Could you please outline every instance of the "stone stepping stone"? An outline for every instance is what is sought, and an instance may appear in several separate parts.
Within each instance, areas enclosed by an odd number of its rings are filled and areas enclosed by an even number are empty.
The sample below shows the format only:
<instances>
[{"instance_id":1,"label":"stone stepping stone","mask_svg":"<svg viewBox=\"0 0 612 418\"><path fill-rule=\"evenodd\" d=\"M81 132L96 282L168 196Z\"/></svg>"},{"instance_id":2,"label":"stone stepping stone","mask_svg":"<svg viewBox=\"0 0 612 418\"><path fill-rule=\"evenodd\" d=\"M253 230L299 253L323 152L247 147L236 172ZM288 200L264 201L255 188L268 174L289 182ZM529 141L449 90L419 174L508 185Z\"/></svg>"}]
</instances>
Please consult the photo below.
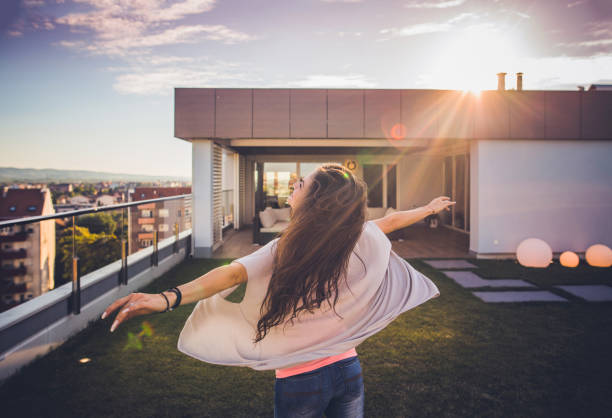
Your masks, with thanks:
<instances>
[{"instance_id":1,"label":"stone stepping stone","mask_svg":"<svg viewBox=\"0 0 612 418\"><path fill-rule=\"evenodd\" d=\"M477 266L472 264L465 260L458 260L451 259L447 260L422 260L426 263L435 268L440 269L459 269L474 268L478 268Z\"/></svg>"},{"instance_id":2,"label":"stone stepping stone","mask_svg":"<svg viewBox=\"0 0 612 418\"><path fill-rule=\"evenodd\" d=\"M481 277L470 271L441 271L446 275L465 288L494 287L535 287L534 285L523 280L517 279L484 279Z\"/></svg>"},{"instance_id":3,"label":"stone stepping stone","mask_svg":"<svg viewBox=\"0 0 612 418\"><path fill-rule=\"evenodd\" d=\"M591 302L612 301L612 287L604 285L560 285L555 287L563 290L571 294Z\"/></svg>"},{"instance_id":4,"label":"stone stepping stone","mask_svg":"<svg viewBox=\"0 0 612 418\"><path fill-rule=\"evenodd\" d=\"M487 303L518 302L568 302L568 300L548 291L540 290L536 291L492 291L488 292L484 291L480 292L472 292L475 296Z\"/></svg>"}]
</instances>

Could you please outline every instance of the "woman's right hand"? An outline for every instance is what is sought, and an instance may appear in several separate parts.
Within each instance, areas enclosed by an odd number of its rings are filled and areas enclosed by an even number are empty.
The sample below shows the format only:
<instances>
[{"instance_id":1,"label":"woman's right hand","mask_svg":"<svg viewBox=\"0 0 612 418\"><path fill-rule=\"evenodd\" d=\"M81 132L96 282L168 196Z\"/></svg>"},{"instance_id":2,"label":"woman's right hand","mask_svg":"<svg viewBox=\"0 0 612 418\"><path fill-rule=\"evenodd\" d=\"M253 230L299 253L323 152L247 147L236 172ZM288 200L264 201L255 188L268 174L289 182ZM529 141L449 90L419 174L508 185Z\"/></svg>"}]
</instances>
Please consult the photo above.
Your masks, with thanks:
<instances>
[{"instance_id":1,"label":"woman's right hand","mask_svg":"<svg viewBox=\"0 0 612 418\"><path fill-rule=\"evenodd\" d=\"M451 201L450 202L450 198L446 196L441 196L432 200L426 207L431 210L432 209L434 210L434 214L440 212L445 209L446 209L450 211L449 205L450 206L456 203L457 202Z\"/></svg>"},{"instance_id":2,"label":"woman's right hand","mask_svg":"<svg viewBox=\"0 0 612 418\"><path fill-rule=\"evenodd\" d=\"M120 310L116 317L114 322L109 330L112 332L116 329L118 325L133 317L158 312L162 312L166 310L167 304L164 298L161 294L131 293L131 294L121 298L112 303L103 313L101 319L104 319L120 307Z\"/></svg>"}]
</instances>

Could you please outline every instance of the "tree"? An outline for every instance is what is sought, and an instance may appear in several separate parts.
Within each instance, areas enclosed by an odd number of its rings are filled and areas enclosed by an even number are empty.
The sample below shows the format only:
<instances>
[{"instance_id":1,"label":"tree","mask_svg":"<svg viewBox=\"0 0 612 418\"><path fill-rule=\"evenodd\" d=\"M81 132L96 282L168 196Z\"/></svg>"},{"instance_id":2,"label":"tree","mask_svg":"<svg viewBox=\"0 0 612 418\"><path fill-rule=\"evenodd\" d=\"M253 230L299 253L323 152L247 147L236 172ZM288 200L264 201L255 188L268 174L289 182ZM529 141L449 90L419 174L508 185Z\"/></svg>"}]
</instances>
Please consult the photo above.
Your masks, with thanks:
<instances>
[{"instance_id":1,"label":"tree","mask_svg":"<svg viewBox=\"0 0 612 418\"><path fill-rule=\"evenodd\" d=\"M75 230L75 240L76 254L78 258L78 275L82 276L120 259L121 255L120 243L115 235L102 233L98 234L90 233L86 227L77 226ZM58 241L58 249L56 259L57 272L56 277L56 287L72 280L72 232L71 228L66 228L62 234Z\"/></svg>"},{"instance_id":2,"label":"tree","mask_svg":"<svg viewBox=\"0 0 612 418\"><path fill-rule=\"evenodd\" d=\"M117 227L116 223L112 216L108 213L93 213L78 217L76 224L79 226L87 228L90 233L95 234L114 234Z\"/></svg>"}]
</instances>

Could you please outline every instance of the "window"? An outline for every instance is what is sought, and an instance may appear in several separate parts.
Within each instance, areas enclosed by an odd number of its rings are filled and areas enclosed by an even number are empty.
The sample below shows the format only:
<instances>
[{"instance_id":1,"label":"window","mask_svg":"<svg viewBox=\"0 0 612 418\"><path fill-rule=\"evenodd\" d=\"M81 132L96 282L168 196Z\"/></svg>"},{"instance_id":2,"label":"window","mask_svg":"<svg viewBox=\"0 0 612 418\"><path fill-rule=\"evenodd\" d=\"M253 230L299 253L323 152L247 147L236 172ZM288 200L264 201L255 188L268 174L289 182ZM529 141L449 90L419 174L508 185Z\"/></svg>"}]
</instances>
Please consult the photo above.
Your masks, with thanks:
<instances>
[{"instance_id":1,"label":"window","mask_svg":"<svg viewBox=\"0 0 612 418\"><path fill-rule=\"evenodd\" d=\"M169 228L168 224L159 224L158 228L159 232L166 232L170 229Z\"/></svg>"},{"instance_id":2,"label":"window","mask_svg":"<svg viewBox=\"0 0 612 418\"><path fill-rule=\"evenodd\" d=\"M154 228L154 225L150 224L143 224L145 225L141 225L141 231L146 232L153 232Z\"/></svg>"},{"instance_id":3,"label":"window","mask_svg":"<svg viewBox=\"0 0 612 418\"><path fill-rule=\"evenodd\" d=\"M383 201L382 164L363 164L363 179L366 183L368 188L368 200L367 207L383 207Z\"/></svg>"},{"instance_id":4,"label":"window","mask_svg":"<svg viewBox=\"0 0 612 418\"><path fill-rule=\"evenodd\" d=\"M16 211L16 207L17 206L13 205L9 207L9 211L11 212L15 212Z\"/></svg>"},{"instance_id":5,"label":"window","mask_svg":"<svg viewBox=\"0 0 612 418\"><path fill-rule=\"evenodd\" d=\"M164 218L169 216L169 210L167 209L159 209L158 212L158 216Z\"/></svg>"},{"instance_id":6,"label":"window","mask_svg":"<svg viewBox=\"0 0 612 418\"><path fill-rule=\"evenodd\" d=\"M265 162L263 165L263 183L264 201L260 202L262 207L270 206L274 208L281 208L285 206L288 198L291 193L291 188L293 184L297 179L297 163L293 162L284 163L282 162ZM229 211L229 202L226 202L227 211ZM232 196L231 191L229 196Z\"/></svg>"},{"instance_id":7,"label":"window","mask_svg":"<svg viewBox=\"0 0 612 418\"><path fill-rule=\"evenodd\" d=\"M386 189L387 197L387 203L386 207L391 207L397 209L397 204L396 200L397 193L396 180L397 176L396 165L387 165L387 170L386 174L387 178L387 191Z\"/></svg>"},{"instance_id":8,"label":"window","mask_svg":"<svg viewBox=\"0 0 612 418\"><path fill-rule=\"evenodd\" d=\"M28 206L27 210L30 211L36 211L37 207L35 205L31 205L29 206Z\"/></svg>"},{"instance_id":9,"label":"window","mask_svg":"<svg viewBox=\"0 0 612 418\"><path fill-rule=\"evenodd\" d=\"M143 198L145 198L145 193L141 193L140 197Z\"/></svg>"},{"instance_id":10,"label":"window","mask_svg":"<svg viewBox=\"0 0 612 418\"><path fill-rule=\"evenodd\" d=\"M152 210L141 210L141 217L144 218L151 218L153 217L153 213Z\"/></svg>"},{"instance_id":11,"label":"window","mask_svg":"<svg viewBox=\"0 0 612 418\"><path fill-rule=\"evenodd\" d=\"M177 216L180 217L181 217L181 209L178 209L178 211Z\"/></svg>"},{"instance_id":12,"label":"window","mask_svg":"<svg viewBox=\"0 0 612 418\"><path fill-rule=\"evenodd\" d=\"M30 293L26 294L27 299L30 299L34 296Z\"/></svg>"},{"instance_id":13,"label":"window","mask_svg":"<svg viewBox=\"0 0 612 418\"><path fill-rule=\"evenodd\" d=\"M6 233L10 233L12 232L12 228L11 226L7 226L7 227L2 228L1 227L0 232Z\"/></svg>"}]
</instances>

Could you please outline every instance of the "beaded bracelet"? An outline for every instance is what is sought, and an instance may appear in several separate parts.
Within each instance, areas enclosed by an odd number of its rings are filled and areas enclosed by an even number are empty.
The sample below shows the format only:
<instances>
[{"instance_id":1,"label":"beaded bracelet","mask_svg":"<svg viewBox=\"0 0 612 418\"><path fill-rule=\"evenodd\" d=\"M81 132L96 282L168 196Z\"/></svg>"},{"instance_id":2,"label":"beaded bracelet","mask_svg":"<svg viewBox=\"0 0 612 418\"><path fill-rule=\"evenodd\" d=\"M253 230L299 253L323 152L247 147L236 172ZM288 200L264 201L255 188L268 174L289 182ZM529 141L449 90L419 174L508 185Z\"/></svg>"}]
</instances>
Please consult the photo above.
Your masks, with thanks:
<instances>
[{"instance_id":1,"label":"beaded bracelet","mask_svg":"<svg viewBox=\"0 0 612 418\"><path fill-rule=\"evenodd\" d=\"M166 309L162 312L167 312L169 309L169 305L170 307L169 301L165 294L163 292L159 294L162 295L165 300L167 304Z\"/></svg>"}]
</instances>

